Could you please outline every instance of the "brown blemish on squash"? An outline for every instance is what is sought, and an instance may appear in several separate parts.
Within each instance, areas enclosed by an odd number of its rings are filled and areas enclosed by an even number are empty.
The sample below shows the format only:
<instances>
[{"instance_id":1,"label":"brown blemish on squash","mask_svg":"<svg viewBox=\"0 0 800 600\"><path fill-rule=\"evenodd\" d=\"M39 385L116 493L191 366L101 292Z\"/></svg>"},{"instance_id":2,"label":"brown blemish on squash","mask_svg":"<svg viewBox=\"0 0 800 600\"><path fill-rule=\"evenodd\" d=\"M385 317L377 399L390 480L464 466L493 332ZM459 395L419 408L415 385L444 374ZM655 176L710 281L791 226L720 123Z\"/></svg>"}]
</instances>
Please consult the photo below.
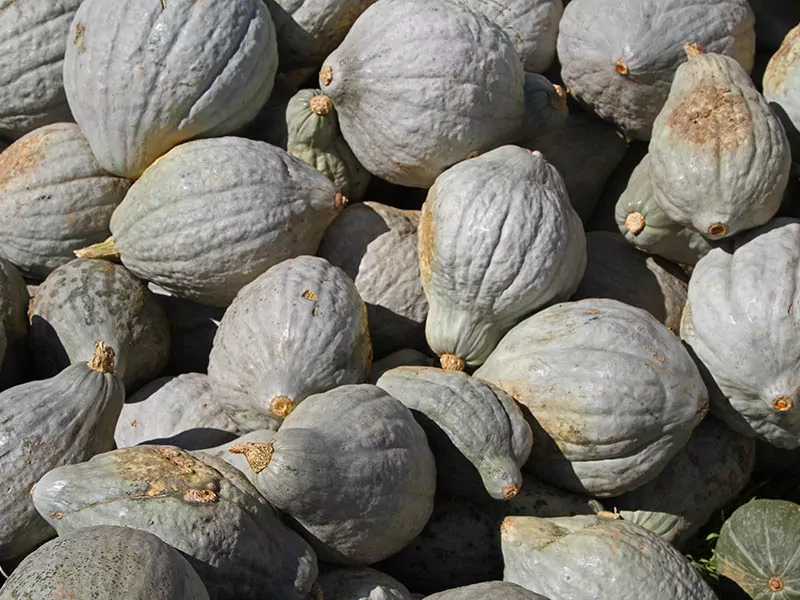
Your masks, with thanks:
<instances>
[{"instance_id":1,"label":"brown blemish on squash","mask_svg":"<svg viewBox=\"0 0 800 600\"><path fill-rule=\"evenodd\" d=\"M628 76L630 72L629 68L623 58L619 57L615 63L615 71L619 74L623 76Z\"/></svg>"},{"instance_id":2,"label":"brown blemish on squash","mask_svg":"<svg viewBox=\"0 0 800 600\"><path fill-rule=\"evenodd\" d=\"M244 455L250 467L256 474L259 473L268 467L274 452L274 440L267 443L249 442L234 444L229 450L230 453Z\"/></svg>"},{"instance_id":3,"label":"brown blemish on squash","mask_svg":"<svg viewBox=\"0 0 800 600\"><path fill-rule=\"evenodd\" d=\"M695 58L699 56L703 56L706 54L698 43L686 43L684 46L684 50L686 54L688 59Z\"/></svg>"},{"instance_id":4,"label":"brown blemish on squash","mask_svg":"<svg viewBox=\"0 0 800 600\"><path fill-rule=\"evenodd\" d=\"M792 68L796 68L800 62L800 23L787 34L778 50L771 58L764 74L764 89L770 91L777 91L784 87L788 80L788 76Z\"/></svg>"},{"instance_id":5,"label":"brown blemish on squash","mask_svg":"<svg viewBox=\"0 0 800 600\"><path fill-rule=\"evenodd\" d=\"M707 232L709 236L716 237L720 237L725 236L728 232L728 227L723 223L717 223L712 224L708 227Z\"/></svg>"},{"instance_id":6,"label":"brown blemish on squash","mask_svg":"<svg viewBox=\"0 0 800 600\"><path fill-rule=\"evenodd\" d=\"M501 534L510 532L513 528L513 521L510 517L506 517L502 522L500 528Z\"/></svg>"},{"instance_id":7,"label":"brown blemish on squash","mask_svg":"<svg viewBox=\"0 0 800 600\"><path fill-rule=\"evenodd\" d=\"M217 494L211 490L189 489L184 494L183 498L186 503L207 503L214 502L217 498Z\"/></svg>"},{"instance_id":8,"label":"brown blemish on squash","mask_svg":"<svg viewBox=\"0 0 800 600\"><path fill-rule=\"evenodd\" d=\"M26 138L16 141L0 154L0 189L5 187L16 178L29 171L39 168L46 159L46 151L50 141L48 134L29 134Z\"/></svg>"},{"instance_id":9,"label":"brown blemish on squash","mask_svg":"<svg viewBox=\"0 0 800 600\"><path fill-rule=\"evenodd\" d=\"M718 152L736 150L750 139L752 132L752 120L748 106L741 95L726 88L721 88L714 85L704 85L693 90L670 115L665 125L679 138L692 144L708 147Z\"/></svg>"},{"instance_id":10,"label":"brown blemish on squash","mask_svg":"<svg viewBox=\"0 0 800 600\"><path fill-rule=\"evenodd\" d=\"M774 409L780 412L787 412L793 408L793 400L786 396L780 396L774 399L772 404Z\"/></svg>"},{"instance_id":11,"label":"brown blemish on squash","mask_svg":"<svg viewBox=\"0 0 800 600\"><path fill-rule=\"evenodd\" d=\"M286 395L279 395L272 399L269 406L269 412L276 416L284 418L290 414L294 408L294 401Z\"/></svg>"},{"instance_id":12,"label":"brown blemish on squash","mask_svg":"<svg viewBox=\"0 0 800 600\"><path fill-rule=\"evenodd\" d=\"M627 215L624 223L626 228L634 237L643 231L646 225L645 217L639 212L632 212Z\"/></svg>"},{"instance_id":13,"label":"brown blemish on squash","mask_svg":"<svg viewBox=\"0 0 800 600\"><path fill-rule=\"evenodd\" d=\"M323 86L327 86L331 84L333 79L333 70L330 65L326 65L321 68L319 75L319 81Z\"/></svg>"},{"instance_id":14,"label":"brown blemish on squash","mask_svg":"<svg viewBox=\"0 0 800 600\"><path fill-rule=\"evenodd\" d=\"M339 211L343 210L349 203L349 199L341 193L337 192L335 198L335 208Z\"/></svg>"},{"instance_id":15,"label":"brown blemish on squash","mask_svg":"<svg viewBox=\"0 0 800 600\"><path fill-rule=\"evenodd\" d=\"M64 513L62 512L54 512L50 514L51 517L57 520L59 520L63 518L64 517Z\"/></svg>"},{"instance_id":16,"label":"brown blemish on squash","mask_svg":"<svg viewBox=\"0 0 800 600\"><path fill-rule=\"evenodd\" d=\"M309 101L309 108L315 115L324 116L332 112L333 108L333 104L330 98L327 95L321 94L312 97Z\"/></svg>"},{"instance_id":17,"label":"brown blemish on squash","mask_svg":"<svg viewBox=\"0 0 800 600\"><path fill-rule=\"evenodd\" d=\"M622 520L622 516L619 513L617 507L613 507L613 512L604 510L597 511L596 515L599 517L615 520Z\"/></svg>"},{"instance_id":18,"label":"brown blemish on squash","mask_svg":"<svg viewBox=\"0 0 800 600\"><path fill-rule=\"evenodd\" d=\"M774 576L769 579L768 585L769 589L773 592L778 592L784 590L784 582L781 576Z\"/></svg>"},{"instance_id":19,"label":"brown blemish on squash","mask_svg":"<svg viewBox=\"0 0 800 600\"><path fill-rule=\"evenodd\" d=\"M109 373L113 374L115 365L114 363L115 355L113 348L107 345L101 340L97 340L94 345L94 351L90 360L87 364L91 370L102 373Z\"/></svg>"},{"instance_id":20,"label":"brown blemish on squash","mask_svg":"<svg viewBox=\"0 0 800 600\"><path fill-rule=\"evenodd\" d=\"M429 191L428 196L421 208L420 218L418 228L418 253L421 279L425 282L431 281L431 259L434 249L434 245L433 216L431 210L431 203L436 199L436 184Z\"/></svg>"},{"instance_id":21,"label":"brown blemish on squash","mask_svg":"<svg viewBox=\"0 0 800 600\"><path fill-rule=\"evenodd\" d=\"M502 495L505 500L509 500L515 497L518 493L520 489L520 485L514 482L513 482L503 487L502 491Z\"/></svg>"},{"instance_id":22,"label":"brown blemish on squash","mask_svg":"<svg viewBox=\"0 0 800 600\"><path fill-rule=\"evenodd\" d=\"M301 297L307 300L315 302L319 299L318 298L317 294L310 290L305 290L301 295Z\"/></svg>"},{"instance_id":23,"label":"brown blemish on squash","mask_svg":"<svg viewBox=\"0 0 800 600\"><path fill-rule=\"evenodd\" d=\"M464 371L466 364L464 359L451 353L443 353L440 357L441 368L446 371Z\"/></svg>"},{"instance_id":24,"label":"brown blemish on squash","mask_svg":"<svg viewBox=\"0 0 800 600\"><path fill-rule=\"evenodd\" d=\"M554 94L550 98L550 105L555 109L559 111L564 110L567 105L567 94L563 87L557 84L553 84Z\"/></svg>"},{"instance_id":25,"label":"brown blemish on squash","mask_svg":"<svg viewBox=\"0 0 800 600\"><path fill-rule=\"evenodd\" d=\"M79 50L82 54L86 51L86 47L84 37L86 26L80 23L76 23L75 28L75 35L73 39L73 45L77 46L80 45Z\"/></svg>"}]
</instances>

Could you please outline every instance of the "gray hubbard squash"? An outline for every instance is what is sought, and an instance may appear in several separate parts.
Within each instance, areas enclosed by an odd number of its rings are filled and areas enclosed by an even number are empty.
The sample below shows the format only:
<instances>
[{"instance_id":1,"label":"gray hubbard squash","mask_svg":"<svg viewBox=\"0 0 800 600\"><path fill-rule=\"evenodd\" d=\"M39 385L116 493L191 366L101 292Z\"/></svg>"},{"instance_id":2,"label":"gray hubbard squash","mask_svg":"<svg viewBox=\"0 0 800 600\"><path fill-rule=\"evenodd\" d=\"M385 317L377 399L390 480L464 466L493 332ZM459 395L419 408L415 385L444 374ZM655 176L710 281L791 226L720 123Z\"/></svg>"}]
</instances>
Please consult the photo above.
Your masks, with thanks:
<instances>
[{"instance_id":1,"label":"gray hubbard squash","mask_svg":"<svg viewBox=\"0 0 800 600\"><path fill-rule=\"evenodd\" d=\"M649 173L649 155L645 155L632 172L626 186L616 201L615 217L619 231L625 236L626 240L642 251L659 256L680 264L693 265L712 248L711 243L706 238L694 229L685 227L669 217L655 200Z\"/></svg>"},{"instance_id":2,"label":"gray hubbard squash","mask_svg":"<svg viewBox=\"0 0 800 600\"><path fill-rule=\"evenodd\" d=\"M424 432L404 405L377 387L365 384L344 386L304 399L284 421L270 443L247 443L234 446L229 451L244 454L252 470L256 487L273 506L290 516L323 561L343 565L370 565L399 551L422 531L433 510L436 472L435 463Z\"/></svg>"},{"instance_id":3,"label":"gray hubbard squash","mask_svg":"<svg viewBox=\"0 0 800 600\"><path fill-rule=\"evenodd\" d=\"M521 319L549 303L569 298L578 286L586 264L585 238L580 218L571 206L560 174L540 153L513 146L504 146L450 168L437 178L422 208L418 246L423 288L429 303L426 336L431 349L441 356L443 368L458 370L483 363L505 333Z\"/></svg>"},{"instance_id":4,"label":"gray hubbard squash","mask_svg":"<svg viewBox=\"0 0 800 600\"><path fill-rule=\"evenodd\" d=\"M428 367L438 364L438 360L415 349L401 349L383 358L373 362L369 383L375 384L384 372L388 371L397 367L406 366L411 366Z\"/></svg>"},{"instance_id":5,"label":"gray hubbard squash","mask_svg":"<svg viewBox=\"0 0 800 600\"><path fill-rule=\"evenodd\" d=\"M729 249L716 248L697 263L689 283L687 304L681 325L681 337L691 348L720 392L715 394L710 384L712 411L731 428L748 437L757 437L779 447L790 449L800 447L800 372L797 367L800 356L798 348L798 320L800 316L800 295L797 284L800 273L800 221L781 217L764 226L736 237Z\"/></svg>"},{"instance_id":6,"label":"gray hubbard squash","mask_svg":"<svg viewBox=\"0 0 800 600\"><path fill-rule=\"evenodd\" d=\"M372 355L366 308L353 283L341 269L318 257L300 256L274 266L242 289L223 317L216 335L209 362L209 376L216 392L235 395L238 404L247 404L277 419L283 418L308 396L343 385L365 382L368 378Z\"/></svg>"},{"instance_id":7,"label":"gray hubbard squash","mask_svg":"<svg viewBox=\"0 0 800 600\"><path fill-rule=\"evenodd\" d=\"M375 357L382 357L402 348L425 348L425 322L428 312L428 303L422 286L419 263L417 255L419 212L402 210L373 201L348 206L325 231L317 255L342 269L355 283L356 288L367 306L369 329Z\"/></svg>"},{"instance_id":8,"label":"gray hubbard squash","mask_svg":"<svg viewBox=\"0 0 800 600\"><path fill-rule=\"evenodd\" d=\"M655 118L665 103L676 68L687 59L681 47L687 43L696 42L709 51L728 55L741 63L746 72L752 69L755 51L754 16L746 0L712 0L701 2L693 0L573 0L566 8L560 22L557 49L562 69L561 74L572 94L603 118L613 123L632 139L649 140Z\"/></svg>"},{"instance_id":9,"label":"gray hubbard squash","mask_svg":"<svg viewBox=\"0 0 800 600\"><path fill-rule=\"evenodd\" d=\"M267 0L266 4L270 10L276 29L281 70L307 66L318 67L322 60L340 44L354 22L375 0Z\"/></svg>"},{"instance_id":10,"label":"gray hubbard squash","mask_svg":"<svg viewBox=\"0 0 800 600\"><path fill-rule=\"evenodd\" d=\"M739 507L723 524L716 547L717 569L719 574L733 580L754 600L797 600L800 596L800 570L798 566L800 530L800 505L785 500L765 499L755 499Z\"/></svg>"},{"instance_id":11,"label":"gray hubbard squash","mask_svg":"<svg viewBox=\"0 0 800 600\"><path fill-rule=\"evenodd\" d=\"M792 149L793 159L796 164L800 165L800 22L798 25L788 32L779 49L771 58L764 73L763 84L763 93L765 98L781 120L787 133Z\"/></svg>"},{"instance_id":12,"label":"gray hubbard squash","mask_svg":"<svg viewBox=\"0 0 800 600\"><path fill-rule=\"evenodd\" d=\"M444 591L427 596L424 600L549 600L543 596L530 591L513 583L497 581L483 582Z\"/></svg>"},{"instance_id":13,"label":"gray hubbard squash","mask_svg":"<svg viewBox=\"0 0 800 600\"><path fill-rule=\"evenodd\" d=\"M677 69L667 100L655 120L649 148L649 168L653 198L671 219L712 239L723 238L766 223L778 210L788 183L791 155L786 134L782 125L741 65L731 58L720 54L705 54L695 45L687 44L686 50L689 60Z\"/></svg>"},{"instance_id":14,"label":"gray hubbard squash","mask_svg":"<svg viewBox=\"0 0 800 600\"><path fill-rule=\"evenodd\" d=\"M474 375L498 386L521 403L534 433L534 447L526 467L535 475L559 487L602 497L619 495L652 480L681 449L708 409L708 393L692 358L675 335L646 311L609 299L589 299L558 304L533 315L512 329Z\"/></svg>"},{"instance_id":15,"label":"gray hubbard squash","mask_svg":"<svg viewBox=\"0 0 800 600\"><path fill-rule=\"evenodd\" d=\"M584 276L572 300L591 298L611 298L646 310L675 334L679 332L681 316L686 300L688 284L688 278L680 268L659 257L650 256L636 249L617 233L599 231L586 233L588 261Z\"/></svg>"},{"instance_id":16,"label":"gray hubbard squash","mask_svg":"<svg viewBox=\"0 0 800 600\"><path fill-rule=\"evenodd\" d=\"M27 350L26 345L28 330L27 310L30 297L25 281L19 271L9 262L0 257L0 391L23 382L26 378L27 364Z\"/></svg>"},{"instance_id":17,"label":"gray hubbard squash","mask_svg":"<svg viewBox=\"0 0 800 600\"><path fill-rule=\"evenodd\" d=\"M559 22L564 9L562 0L461 0L460 4L482 14L502 28L511 38L523 64L525 71L535 73L541 73L547 70L555 58Z\"/></svg>"},{"instance_id":18,"label":"gray hubbard squash","mask_svg":"<svg viewBox=\"0 0 800 600\"><path fill-rule=\"evenodd\" d=\"M239 471L223 461L199 452L191 453L172 446L146 445L119 449L97 455L89 461L53 469L38 481L31 495L37 511L63 536L82 528L100 525L121 525L150 532L177 549L186 557L203 581L211 598L219 600L260 600L264 598L304 600L317 576L317 561L314 552L301 538L282 523L276 512Z\"/></svg>"},{"instance_id":19,"label":"gray hubbard squash","mask_svg":"<svg viewBox=\"0 0 800 600\"><path fill-rule=\"evenodd\" d=\"M638 600L645 597L649 600L718 600L713 591L686 559L668 543L646 529L619 519L581 515L561 518L507 517L501 526L502 550L505 567L503 579L549 597L565 600Z\"/></svg>"},{"instance_id":20,"label":"gray hubbard squash","mask_svg":"<svg viewBox=\"0 0 800 600\"><path fill-rule=\"evenodd\" d=\"M72 365L52 378L22 384L0 393L0 478L3 482L3 492L0 496L0 561L23 556L54 535L52 528L38 515L28 497L31 488L45 473L58 466L87 460L96 454L114 448L114 427L125 397L124 385L114 373L114 351L98 340L90 362Z\"/></svg>"},{"instance_id":21,"label":"gray hubbard squash","mask_svg":"<svg viewBox=\"0 0 800 600\"><path fill-rule=\"evenodd\" d=\"M486 497L481 488L496 500L508 500L516 496L522 485L521 467L529 456L533 442L531 430L516 402L503 391L492 385L473 378L463 372L447 371L432 367L399 367L386 372L376 384L408 407L425 431L436 461L437 471L437 491L460 494L469 499Z\"/></svg>"},{"instance_id":22,"label":"gray hubbard squash","mask_svg":"<svg viewBox=\"0 0 800 600\"><path fill-rule=\"evenodd\" d=\"M330 99L317 89L299 90L289 101L286 110L287 134L287 149L288 153L315 168L333 181L339 191L351 201L357 201L363 198L371 178L370 174L358 161L340 133L336 111Z\"/></svg>"},{"instance_id":23,"label":"gray hubbard squash","mask_svg":"<svg viewBox=\"0 0 800 600\"><path fill-rule=\"evenodd\" d=\"M111 218L110 229L114 239L105 244L76 252L79 256L110 257L117 251L123 264L139 277L155 283L175 296L218 307L227 307L241 288L272 266L291 257L315 252L325 229L347 202L324 175L278 148L265 143L236 137L191 141L177 146L156 162L136 181Z\"/></svg>"},{"instance_id":24,"label":"gray hubbard squash","mask_svg":"<svg viewBox=\"0 0 800 600\"><path fill-rule=\"evenodd\" d=\"M89 361L93 340L102 339L116 352L116 371L130 391L155 378L165 366L169 351L169 327L164 313L153 294L122 265L103 260L75 259L54 270L39 287L29 307L30 329L28 339L36 372L41 376L50 377L71 363Z\"/></svg>"},{"instance_id":25,"label":"gray hubbard squash","mask_svg":"<svg viewBox=\"0 0 800 600\"><path fill-rule=\"evenodd\" d=\"M406 587L395 579L374 569L363 567L361 568L344 568L334 569L321 574L315 585L319 600L412 600L412 596Z\"/></svg>"},{"instance_id":26,"label":"gray hubbard squash","mask_svg":"<svg viewBox=\"0 0 800 600\"><path fill-rule=\"evenodd\" d=\"M525 98L525 122L522 135L517 135L516 139L524 139L549 133L553 131L559 131L567 120L569 115L567 103L567 93L560 85L554 84L543 75L535 73L525 73L525 82L524 86Z\"/></svg>"},{"instance_id":27,"label":"gray hubbard squash","mask_svg":"<svg viewBox=\"0 0 800 600\"><path fill-rule=\"evenodd\" d=\"M527 148L540 151L549 163L553 165L563 177L570 201L584 223L588 222L601 198L605 184L626 153L628 146L624 139L610 124L588 113L572 113L567 118L563 126L554 131L526 139L522 145Z\"/></svg>"},{"instance_id":28,"label":"gray hubbard squash","mask_svg":"<svg viewBox=\"0 0 800 600\"><path fill-rule=\"evenodd\" d=\"M15 139L39 127L55 122L72 120L64 91L62 75L65 48L74 14L80 4L80 0L28 0L21 2L7 0L0 3L0 92L0 136Z\"/></svg>"},{"instance_id":29,"label":"gray hubbard squash","mask_svg":"<svg viewBox=\"0 0 800 600\"><path fill-rule=\"evenodd\" d=\"M177 550L154 535L145 531L117 526L101 525L80 529L46 543L24 559L0 589L0 600L51 600L55 598L102 598L106 600L209 600L209 596L202 581L189 563Z\"/></svg>"},{"instance_id":30,"label":"gray hubbard squash","mask_svg":"<svg viewBox=\"0 0 800 600\"><path fill-rule=\"evenodd\" d=\"M676 547L681 548L707 522L714 512L724 507L738 495L749 481L755 462L756 449L755 441L734 432L720 421L712 417L706 417L697 427L685 447L673 458L656 478L608 503L618 509L622 518L652 530L652 524L665 520L671 522L668 528L668 535L662 536Z\"/></svg>"},{"instance_id":31,"label":"gray hubbard squash","mask_svg":"<svg viewBox=\"0 0 800 600\"><path fill-rule=\"evenodd\" d=\"M31 131L0 154L0 256L15 264L25 276L37 280L43 279L54 269L74 259L73 249L102 241L108 237L110 217L129 189L130 182L103 171L96 161L84 136L75 123L56 123Z\"/></svg>"},{"instance_id":32,"label":"gray hubbard squash","mask_svg":"<svg viewBox=\"0 0 800 600\"><path fill-rule=\"evenodd\" d=\"M278 60L274 26L266 6L260 0L214 0L197 4L194 0L147 0L136 2L125 0L88 0L83 2L74 17L64 60L64 86L71 110L101 166L111 173L135 179L154 161L174 146L197 136L216 137L235 132L256 117L272 91Z\"/></svg>"},{"instance_id":33,"label":"gray hubbard squash","mask_svg":"<svg viewBox=\"0 0 800 600\"><path fill-rule=\"evenodd\" d=\"M462 5L445 0L382 0L369 7L356 21L341 44L324 60L319 79L321 88L331 99L337 111L342 134L360 163L374 175L392 183L412 187L429 188L444 169L472 155L512 141L518 135L525 120L524 71L511 39L500 27Z\"/></svg>"}]
</instances>

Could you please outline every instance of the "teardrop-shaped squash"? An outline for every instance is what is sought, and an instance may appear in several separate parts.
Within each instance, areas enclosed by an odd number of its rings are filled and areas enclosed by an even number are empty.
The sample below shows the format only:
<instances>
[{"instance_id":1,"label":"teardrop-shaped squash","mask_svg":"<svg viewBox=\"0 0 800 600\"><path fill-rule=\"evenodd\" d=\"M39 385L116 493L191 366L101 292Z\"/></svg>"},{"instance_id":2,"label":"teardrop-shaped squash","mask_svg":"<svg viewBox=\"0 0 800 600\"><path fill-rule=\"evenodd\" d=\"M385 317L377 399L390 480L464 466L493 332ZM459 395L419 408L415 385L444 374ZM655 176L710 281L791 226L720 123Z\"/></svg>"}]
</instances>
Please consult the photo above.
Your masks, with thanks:
<instances>
[{"instance_id":1,"label":"teardrop-shaped squash","mask_svg":"<svg viewBox=\"0 0 800 600\"><path fill-rule=\"evenodd\" d=\"M800 164L800 23L785 35L786 36L777 52L773 55L768 64L763 77L763 95L780 119L787 133L792 149L793 159L796 164Z\"/></svg>"}]
</instances>

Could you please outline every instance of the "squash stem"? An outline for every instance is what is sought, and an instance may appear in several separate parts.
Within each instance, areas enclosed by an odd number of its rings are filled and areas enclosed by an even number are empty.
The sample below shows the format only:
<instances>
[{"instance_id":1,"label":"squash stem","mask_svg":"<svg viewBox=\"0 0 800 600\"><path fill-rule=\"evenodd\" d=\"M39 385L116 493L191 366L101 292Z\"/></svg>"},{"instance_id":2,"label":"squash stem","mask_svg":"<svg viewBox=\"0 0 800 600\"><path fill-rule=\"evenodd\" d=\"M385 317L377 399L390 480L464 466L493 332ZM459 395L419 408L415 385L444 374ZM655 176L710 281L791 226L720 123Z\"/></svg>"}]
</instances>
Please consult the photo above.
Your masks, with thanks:
<instances>
[{"instance_id":1,"label":"squash stem","mask_svg":"<svg viewBox=\"0 0 800 600\"><path fill-rule=\"evenodd\" d=\"M116 247L115 240L112 236L101 242L73 251L78 258L97 259L104 259L120 262L120 255Z\"/></svg>"}]
</instances>

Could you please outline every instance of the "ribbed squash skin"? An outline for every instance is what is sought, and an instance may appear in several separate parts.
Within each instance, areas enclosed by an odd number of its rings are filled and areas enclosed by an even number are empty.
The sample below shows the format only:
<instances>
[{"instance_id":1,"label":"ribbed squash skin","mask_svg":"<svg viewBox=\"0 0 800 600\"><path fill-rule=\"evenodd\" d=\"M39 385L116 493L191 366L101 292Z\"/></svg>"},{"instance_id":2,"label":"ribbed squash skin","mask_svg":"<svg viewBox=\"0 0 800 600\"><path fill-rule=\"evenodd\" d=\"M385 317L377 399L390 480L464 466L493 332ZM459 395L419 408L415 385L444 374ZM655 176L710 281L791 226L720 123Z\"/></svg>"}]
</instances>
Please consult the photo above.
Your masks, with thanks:
<instances>
[{"instance_id":1,"label":"ribbed squash skin","mask_svg":"<svg viewBox=\"0 0 800 600\"><path fill-rule=\"evenodd\" d=\"M517 136L524 119L524 71L510 37L496 25L465 7L447 0L432 0L422 3L412 0L387 0L375 3L360 16L336 50L325 59L320 75L321 89L331 97L338 113L342 134L361 163L372 174L399 185L427 188L443 170L475 152L482 152L511 141Z\"/></svg>"},{"instance_id":2,"label":"ribbed squash skin","mask_svg":"<svg viewBox=\"0 0 800 600\"><path fill-rule=\"evenodd\" d=\"M151 533L126 527L112 526L97 526L84 528L49 542L32 553L18 566L0 590L0 600L48 600L54 598L102 598L106 600L210 600L202 581L192 567L178 551Z\"/></svg>"},{"instance_id":3,"label":"ribbed squash skin","mask_svg":"<svg viewBox=\"0 0 800 600\"><path fill-rule=\"evenodd\" d=\"M0 391L22 382L26 376L27 363L26 342L28 327L27 311L30 298L25 281L17 269L9 262L0 257Z\"/></svg>"},{"instance_id":4,"label":"ribbed squash skin","mask_svg":"<svg viewBox=\"0 0 800 600\"><path fill-rule=\"evenodd\" d=\"M800 296L798 282L800 275L800 221L781 217L764 226L737 237L731 247L714 249L697 263L689 283L687 304L681 326L681 336L709 372L710 377L719 389L717 394L710 385L712 411L732 428L744 435L756 437L782 448L800 448L800 352L798 348L798 315L800 311Z\"/></svg>"},{"instance_id":5,"label":"ribbed squash skin","mask_svg":"<svg viewBox=\"0 0 800 600\"><path fill-rule=\"evenodd\" d=\"M330 181L320 173L278 148L265 143L236 137L191 141L176 147L150 167L134 184L111 218L110 228L124 265L139 277L153 282L177 296L213 306L227 307L241 288L272 266L295 256L315 253L325 229L344 205Z\"/></svg>"},{"instance_id":6,"label":"ribbed squash skin","mask_svg":"<svg viewBox=\"0 0 800 600\"><path fill-rule=\"evenodd\" d=\"M585 237L580 218L571 206L560 173L540 154L515 146L504 146L455 166L443 173L428 192L420 220L418 248L423 288L430 304L426 325L426 337L432 350L440 355L453 354L469 365L480 365L508 330L521 319L550 302L568 299L573 294L583 274L586 262Z\"/></svg>"},{"instance_id":7,"label":"ribbed squash skin","mask_svg":"<svg viewBox=\"0 0 800 600\"><path fill-rule=\"evenodd\" d=\"M526 467L539 477L563 488L599 496L617 496L654 478L681 449L709 408L707 391L691 357L674 334L645 311L610 299L589 299L558 304L533 315L511 330L474 375L493 383L521 402L534 434L534 447Z\"/></svg>"},{"instance_id":8,"label":"ribbed squash skin","mask_svg":"<svg viewBox=\"0 0 800 600\"><path fill-rule=\"evenodd\" d=\"M124 448L98 455L86 462L60 467L49 472L36 484L32 497L36 510L63 536L81 528L99 525L122 525L150 532L180 551L200 576L213 600L261 600L265 598L305 599L317 576L317 560L309 545L281 522L274 510L240 472L223 461L201 453L186 452L172 446L153 445Z\"/></svg>"},{"instance_id":9,"label":"ribbed squash skin","mask_svg":"<svg viewBox=\"0 0 800 600\"><path fill-rule=\"evenodd\" d=\"M90 368L85 362L71 366L52 378L28 382L7 390L0 395L0 478L5 483L0 498L0 560L23 556L42 542L53 536L52 528L39 516L29 498L31 488L45 473L59 466L80 462L113 448L114 427L121 410L125 395L123 384L113 371L106 372Z\"/></svg>"},{"instance_id":10,"label":"ribbed squash skin","mask_svg":"<svg viewBox=\"0 0 800 600\"><path fill-rule=\"evenodd\" d=\"M653 122L666 100L676 68L686 60L682 45L697 42L704 50L733 56L748 72L752 69L755 50L754 15L746 0L607 0L573 0L567 7L559 24L558 54L562 67L562 77L573 94L604 119L609 120L634 139L650 139Z\"/></svg>"},{"instance_id":11,"label":"ribbed squash skin","mask_svg":"<svg viewBox=\"0 0 800 600\"><path fill-rule=\"evenodd\" d=\"M62 75L65 46L74 14L80 4L80 0L4 0L0 5L0 136L15 139L39 127L55 122L72 120L64 91Z\"/></svg>"},{"instance_id":12,"label":"ribbed squash skin","mask_svg":"<svg viewBox=\"0 0 800 600\"><path fill-rule=\"evenodd\" d=\"M197 136L216 137L236 131L255 117L270 95L273 86L278 60L274 26L266 6L259 0L165 1L89 0L82 3L73 20L64 61L64 86L73 115L86 136L99 163L109 172L129 178L138 177L148 165L175 145Z\"/></svg>"},{"instance_id":13,"label":"ribbed squash skin","mask_svg":"<svg viewBox=\"0 0 800 600\"><path fill-rule=\"evenodd\" d=\"M638 526L623 521L596 516L576 516L560 518L510 517L503 522L501 529L503 558L505 563L504 579L558 600L638 600L646 596L649 600L717 600L716 595L683 555L652 533Z\"/></svg>"},{"instance_id":14,"label":"ribbed squash skin","mask_svg":"<svg viewBox=\"0 0 800 600\"><path fill-rule=\"evenodd\" d=\"M111 215L128 190L130 182L105 172L98 164L85 137L75 123L55 123L30 132L0 154L0 256L12 262L29 278L41 280L56 268L74 259L73 250L108 238Z\"/></svg>"},{"instance_id":15,"label":"ribbed squash skin","mask_svg":"<svg viewBox=\"0 0 800 600\"><path fill-rule=\"evenodd\" d=\"M723 238L766 223L779 209L788 182L791 158L787 137L779 120L756 89L747 72L732 58L718 54L695 55L678 68L665 104L655 121L648 155L653 197L669 217L682 225L693 228L709 239Z\"/></svg>"},{"instance_id":16,"label":"ribbed squash skin","mask_svg":"<svg viewBox=\"0 0 800 600\"><path fill-rule=\"evenodd\" d=\"M778 51L773 55L768 64L763 79L763 88L764 96L772 108L780 118L786 130L792 149L794 162L800 165L800 23L785 35L786 36Z\"/></svg>"}]
</instances>

